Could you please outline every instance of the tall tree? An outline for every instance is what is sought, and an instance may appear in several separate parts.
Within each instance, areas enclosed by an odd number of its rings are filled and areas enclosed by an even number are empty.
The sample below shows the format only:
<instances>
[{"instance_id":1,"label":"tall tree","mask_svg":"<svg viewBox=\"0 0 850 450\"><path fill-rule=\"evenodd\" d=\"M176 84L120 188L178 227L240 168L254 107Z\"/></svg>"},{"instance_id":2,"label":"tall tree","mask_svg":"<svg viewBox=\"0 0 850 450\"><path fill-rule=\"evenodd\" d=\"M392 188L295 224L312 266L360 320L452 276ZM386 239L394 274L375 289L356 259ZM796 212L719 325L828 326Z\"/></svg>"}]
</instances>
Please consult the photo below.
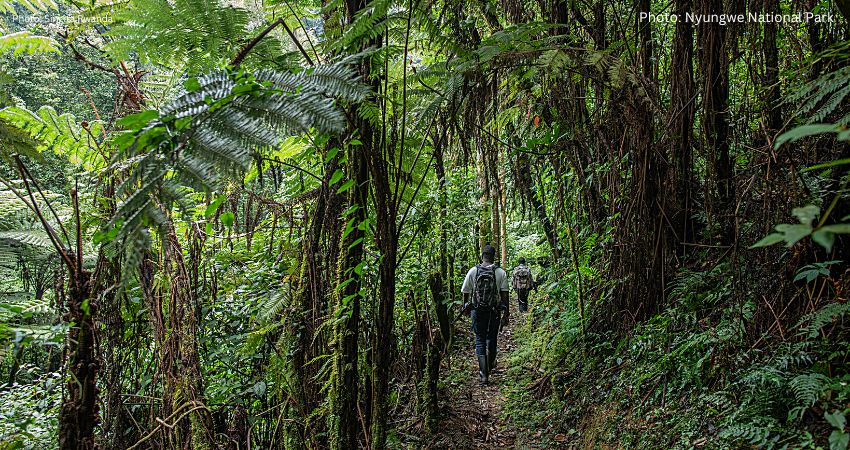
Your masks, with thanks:
<instances>
[{"instance_id":1,"label":"tall tree","mask_svg":"<svg viewBox=\"0 0 850 450\"><path fill-rule=\"evenodd\" d=\"M729 87L729 58L727 44L728 28L713 20L701 23L698 28L700 51L699 57L702 81L702 128L705 145L705 155L707 162L708 174L705 185L705 194L709 227L716 228L721 242L728 243L732 240L731 222L727 217L734 194L734 183L733 162L730 156L728 111ZM701 0L696 11L704 16L723 14L724 8L722 0Z\"/></svg>"}]
</instances>

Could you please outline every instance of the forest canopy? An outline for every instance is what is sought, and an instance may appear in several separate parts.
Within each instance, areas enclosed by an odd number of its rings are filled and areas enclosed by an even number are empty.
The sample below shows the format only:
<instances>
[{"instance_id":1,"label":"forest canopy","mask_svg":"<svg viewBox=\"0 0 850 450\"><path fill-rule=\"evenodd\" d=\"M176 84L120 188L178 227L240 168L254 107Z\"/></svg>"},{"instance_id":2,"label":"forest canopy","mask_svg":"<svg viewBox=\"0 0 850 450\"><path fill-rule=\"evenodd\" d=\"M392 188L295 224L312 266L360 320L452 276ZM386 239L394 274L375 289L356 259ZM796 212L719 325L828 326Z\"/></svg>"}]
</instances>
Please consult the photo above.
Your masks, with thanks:
<instances>
[{"instance_id":1,"label":"forest canopy","mask_svg":"<svg viewBox=\"0 0 850 450\"><path fill-rule=\"evenodd\" d=\"M473 0L464 2L435 0L0 0L0 450L33 449L618 448L792 448L846 450L850 441L850 191L850 3L846 0ZM484 356L478 273L492 262L508 293L493 338Z\"/></svg>"}]
</instances>

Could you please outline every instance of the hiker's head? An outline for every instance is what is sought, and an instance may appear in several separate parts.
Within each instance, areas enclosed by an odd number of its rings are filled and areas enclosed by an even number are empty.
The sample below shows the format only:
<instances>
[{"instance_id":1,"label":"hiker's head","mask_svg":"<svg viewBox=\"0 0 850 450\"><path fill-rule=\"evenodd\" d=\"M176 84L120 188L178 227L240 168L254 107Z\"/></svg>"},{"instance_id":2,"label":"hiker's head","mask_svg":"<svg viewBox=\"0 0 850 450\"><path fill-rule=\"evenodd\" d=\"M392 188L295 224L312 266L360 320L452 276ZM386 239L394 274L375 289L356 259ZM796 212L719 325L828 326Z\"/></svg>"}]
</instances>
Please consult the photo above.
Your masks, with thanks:
<instances>
[{"instance_id":1,"label":"hiker's head","mask_svg":"<svg viewBox=\"0 0 850 450\"><path fill-rule=\"evenodd\" d=\"M495 255L495 248L493 247L488 243L483 247L482 252L482 259L484 262L488 262L492 263L494 259Z\"/></svg>"},{"instance_id":2,"label":"hiker's head","mask_svg":"<svg viewBox=\"0 0 850 450\"><path fill-rule=\"evenodd\" d=\"M526 264L526 259L524 257L520 257L518 260L519 264L522 265Z\"/></svg>"}]
</instances>

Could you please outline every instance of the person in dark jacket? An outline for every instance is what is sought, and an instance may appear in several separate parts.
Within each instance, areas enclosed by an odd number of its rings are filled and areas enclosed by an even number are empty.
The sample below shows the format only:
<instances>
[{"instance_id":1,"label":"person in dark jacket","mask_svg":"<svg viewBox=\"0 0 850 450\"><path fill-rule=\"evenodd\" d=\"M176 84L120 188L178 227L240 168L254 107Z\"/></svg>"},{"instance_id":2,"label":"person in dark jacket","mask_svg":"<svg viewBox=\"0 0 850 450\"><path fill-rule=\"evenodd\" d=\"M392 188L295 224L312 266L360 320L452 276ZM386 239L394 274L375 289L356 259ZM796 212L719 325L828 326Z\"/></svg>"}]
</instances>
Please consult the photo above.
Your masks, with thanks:
<instances>
[{"instance_id":1,"label":"person in dark jacket","mask_svg":"<svg viewBox=\"0 0 850 450\"><path fill-rule=\"evenodd\" d=\"M528 305L528 297L531 290L536 288L533 275L530 269L526 264L525 258L520 257L518 261L519 265L512 270L512 287L517 293L519 310L523 312L527 311Z\"/></svg>"}]
</instances>

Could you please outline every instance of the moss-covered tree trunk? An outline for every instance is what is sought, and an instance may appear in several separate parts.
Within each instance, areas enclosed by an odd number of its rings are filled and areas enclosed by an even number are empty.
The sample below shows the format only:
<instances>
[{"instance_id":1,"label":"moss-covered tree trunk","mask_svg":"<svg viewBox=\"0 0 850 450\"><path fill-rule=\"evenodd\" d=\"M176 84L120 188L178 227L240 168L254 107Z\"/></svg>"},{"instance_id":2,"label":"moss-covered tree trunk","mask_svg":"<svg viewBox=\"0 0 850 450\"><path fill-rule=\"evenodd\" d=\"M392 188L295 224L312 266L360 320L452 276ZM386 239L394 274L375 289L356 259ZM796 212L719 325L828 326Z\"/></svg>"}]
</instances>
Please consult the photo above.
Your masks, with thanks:
<instances>
[{"instance_id":1,"label":"moss-covered tree trunk","mask_svg":"<svg viewBox=\"0 0 850 450\"><path fill-rule=\"evenodd\" d=\"M363 153L358 150L350 150L348 156L349 164L348 177L355 180L355 184L348 190L348 207L356 207L352 228L342 230L344 238L340 240L341 255L337 269L336 282L336 319L334 345L334 366L331 415L330 419L331 447L340 450L358 448L358 377L358 337L359 332L362 282L360 273L363 256L365 231L361 230L361 224L365 223L369 189L367 168Z\"/></svg>"},{"instance_id":2,"label":"moss-covered tree trunk","mask_svg":"<svg viewBox=\"0 0 850 450\"><path fill-rule=\"evenodd\" d=\"M166 417L162 420L171 427L169 440L173 449L206 450L214 448L214 431L211 413L205 403L203 376L200 363L197 334L198 329L197 298L189 276L182 248L173 225L169 219L167 223L162 243L163 261L163 275L169 284L168 293L168 317L166 322L167 330L165 337L164 350L169 357L168 371L164 373L164 386L163 404L169 403L171 417Z\"/></svg>"},{"instance_id":3,"label":"moss-covered tree trunk","mask_svg":"<svg viewBox=\"0 0 850 450\"><path fill-rule=\"evenodd\" d=\"M67 301L67 321L70 325L66 347L69 376L59 418L59 442L61 450L92 450L96 448L94 431L99 421L98 389L96 383L97 375L101 365L95 351L95 327L93 314L96 310L96 305L91 300L91 274L80 267L71 269Z\"/></svg>"}]
</instances>

